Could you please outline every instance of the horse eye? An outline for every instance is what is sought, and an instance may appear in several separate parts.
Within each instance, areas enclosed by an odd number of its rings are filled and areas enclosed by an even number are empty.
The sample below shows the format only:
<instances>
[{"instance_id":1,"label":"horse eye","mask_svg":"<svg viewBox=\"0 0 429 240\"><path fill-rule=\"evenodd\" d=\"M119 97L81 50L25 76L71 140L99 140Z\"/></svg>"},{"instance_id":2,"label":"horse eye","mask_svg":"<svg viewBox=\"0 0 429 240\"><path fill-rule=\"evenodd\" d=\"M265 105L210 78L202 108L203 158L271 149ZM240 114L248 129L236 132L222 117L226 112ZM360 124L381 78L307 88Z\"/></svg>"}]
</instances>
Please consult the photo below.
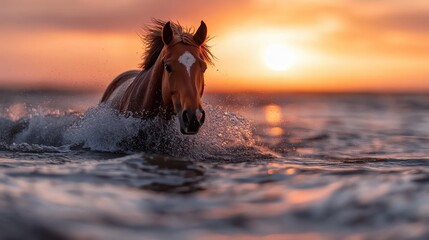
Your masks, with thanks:
<instances>
[{"instance_id":1,"label":"horse eye","mask_svg":"<svg viewBox=\"0 0 429 240\"><path fill-rule=\"evenodd\" d=\"M168 64L164 64L164 67L167 72L170 73L172 72L171 66Z\"/></svg>"}]
</instances>

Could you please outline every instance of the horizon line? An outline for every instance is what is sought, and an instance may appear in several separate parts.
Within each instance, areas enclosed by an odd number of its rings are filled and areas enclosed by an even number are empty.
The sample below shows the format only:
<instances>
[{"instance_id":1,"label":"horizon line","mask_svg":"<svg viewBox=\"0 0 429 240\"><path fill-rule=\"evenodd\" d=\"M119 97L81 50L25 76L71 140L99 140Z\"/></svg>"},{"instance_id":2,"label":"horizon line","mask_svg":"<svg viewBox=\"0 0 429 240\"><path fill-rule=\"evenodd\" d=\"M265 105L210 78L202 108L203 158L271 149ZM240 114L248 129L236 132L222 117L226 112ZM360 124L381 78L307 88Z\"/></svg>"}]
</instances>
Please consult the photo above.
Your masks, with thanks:
<instances>
[{"instance_id":1,"label":"horizon line","mask_svg":"<svg viewBox=\"0 0 429 240\"><path fill-rule=\"evenodd\" d=\"M205 94L263 94L329 94L429 94L429 90L424 89L422 90L382 90L384 91L376 90L364 90L360 89L354 90L294 90L269 90L271 89L263 90L226 90L224 91L220 90L216 90L206 91ZM73 88L51 87L28 87L4 86L0 86L0 93L5 92L27 93L44 92L72 93L99 93L101 94L105 91L97 88L78 88L80 87Z\"/></svg>"}]
</instances>

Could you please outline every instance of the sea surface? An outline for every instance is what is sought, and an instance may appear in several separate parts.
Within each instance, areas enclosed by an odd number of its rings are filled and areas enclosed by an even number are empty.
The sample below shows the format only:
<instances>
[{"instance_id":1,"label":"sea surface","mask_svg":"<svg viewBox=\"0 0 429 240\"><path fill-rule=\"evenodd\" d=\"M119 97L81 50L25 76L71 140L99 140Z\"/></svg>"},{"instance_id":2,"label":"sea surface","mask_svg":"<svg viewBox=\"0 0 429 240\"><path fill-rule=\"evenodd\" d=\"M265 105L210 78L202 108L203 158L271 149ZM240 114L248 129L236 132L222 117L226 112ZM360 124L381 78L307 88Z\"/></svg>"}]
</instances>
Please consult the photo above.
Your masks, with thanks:
<instances>
[{"instance_id":1,"label":"sea surface","mask_svg":"<svg viewBox=\"0 0 429 240\"><path fill-rule=\"evenodd\" d=\"M429 94L206 94L204 98L207 120L197 136L184 136L179 133L177 119L165 124L159 119L144 120L124 117L106 106L97 106L101 93L80 93L53 91L0 91L0 239L247 239L429 239Z\"/></svg>"}]
</instances>

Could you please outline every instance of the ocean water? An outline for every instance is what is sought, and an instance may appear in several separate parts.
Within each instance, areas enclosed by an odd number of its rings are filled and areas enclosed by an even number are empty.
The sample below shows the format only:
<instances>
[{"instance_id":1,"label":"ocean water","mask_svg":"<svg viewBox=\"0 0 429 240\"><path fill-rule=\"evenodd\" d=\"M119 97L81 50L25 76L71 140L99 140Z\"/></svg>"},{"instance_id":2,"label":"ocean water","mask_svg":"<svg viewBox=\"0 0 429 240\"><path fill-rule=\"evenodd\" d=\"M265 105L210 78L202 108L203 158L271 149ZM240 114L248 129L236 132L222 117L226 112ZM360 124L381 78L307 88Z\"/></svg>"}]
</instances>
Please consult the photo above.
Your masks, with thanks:
<instances>
[{"instance_id":1,"label":"ocean water","mask_svg":"<svg viewBox=\"0 0 429 240\"><path fill-rule=\"evenodd\" d=\"M9 239L429 239L429 94L207 94L204 98L207 121L197 136L184 136L179 133L177 120L166 123L159 119L145 120L123 117L105 106L96 106L102 93L34 92L20 92L0 91L0 239Z\"/></svg>"}]
</instances>

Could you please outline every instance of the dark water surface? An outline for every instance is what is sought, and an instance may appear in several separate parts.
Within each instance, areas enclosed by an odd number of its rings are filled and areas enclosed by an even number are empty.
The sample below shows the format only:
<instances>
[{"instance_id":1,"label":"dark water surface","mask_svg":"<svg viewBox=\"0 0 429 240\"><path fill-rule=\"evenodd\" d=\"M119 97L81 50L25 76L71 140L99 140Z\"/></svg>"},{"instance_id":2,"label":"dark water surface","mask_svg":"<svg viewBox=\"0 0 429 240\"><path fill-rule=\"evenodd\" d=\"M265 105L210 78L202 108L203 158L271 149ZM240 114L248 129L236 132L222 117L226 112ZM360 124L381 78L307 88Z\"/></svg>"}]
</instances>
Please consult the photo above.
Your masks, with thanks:
<instances>
[{"instance_id":1,"label":"dark water surface","mask_svg":"<svg viewBox=\"0 0 429 240\"><path fill-rule=\"evenodd\" d=\"M207 120L198 136L184 136L179 133L176 120L163 126L158 118L146 121L121 117L107 107L95 107L101 94L84 94L53 92L0 92L0 238L9 239L319 239L429 239L429 95L349 94L282 94L267 95L245 94L234 96L215 94L205 96Z\"/></svg>"}]
</instances>

